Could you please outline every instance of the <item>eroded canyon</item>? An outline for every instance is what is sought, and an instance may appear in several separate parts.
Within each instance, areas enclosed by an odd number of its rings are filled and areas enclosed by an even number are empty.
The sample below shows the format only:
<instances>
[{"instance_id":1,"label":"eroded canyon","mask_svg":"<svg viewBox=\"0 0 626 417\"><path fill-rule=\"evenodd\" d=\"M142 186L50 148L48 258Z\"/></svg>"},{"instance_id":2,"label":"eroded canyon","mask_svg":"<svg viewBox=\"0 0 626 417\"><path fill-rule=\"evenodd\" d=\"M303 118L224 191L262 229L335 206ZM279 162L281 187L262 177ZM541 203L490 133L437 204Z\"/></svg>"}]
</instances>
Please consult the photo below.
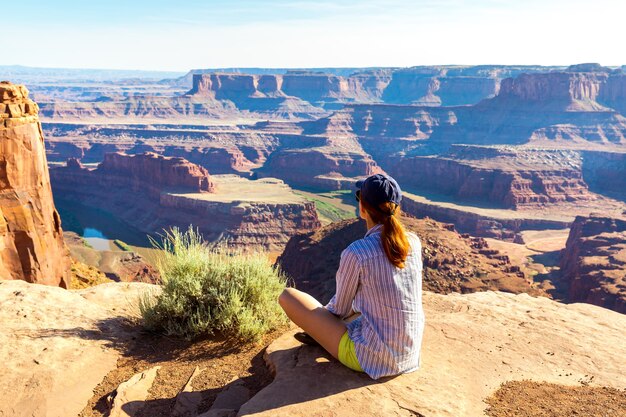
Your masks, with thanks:
<instances>
[{"instance_id":1,"label":"eroded canyon","mask_svg":"<svg viewBox=\"0 0 626 417\"><path fill-rule=\"evenodd\" d=\"M401 68L268 70L262 69L195 70L180 78L110 83L65 80L31 85L35 96L39 100L54 193L88 205L98 206L149 234L170 226L196 225L210 241L227 236L234 245L263 247L279 254L292 236L317 230L321 220L354 217L350 194L355 180L381 171L394 175L406 192L402 209L410 216L453 224L458 233L493 238L519 245L533 245L527 232L567 231L577 217L601 214L618 219L626 209L624 188L626 175L626 76L621 68L607 68L594 63L561 67L481 66L444 66Z\"/></svg>"}]
</instances>

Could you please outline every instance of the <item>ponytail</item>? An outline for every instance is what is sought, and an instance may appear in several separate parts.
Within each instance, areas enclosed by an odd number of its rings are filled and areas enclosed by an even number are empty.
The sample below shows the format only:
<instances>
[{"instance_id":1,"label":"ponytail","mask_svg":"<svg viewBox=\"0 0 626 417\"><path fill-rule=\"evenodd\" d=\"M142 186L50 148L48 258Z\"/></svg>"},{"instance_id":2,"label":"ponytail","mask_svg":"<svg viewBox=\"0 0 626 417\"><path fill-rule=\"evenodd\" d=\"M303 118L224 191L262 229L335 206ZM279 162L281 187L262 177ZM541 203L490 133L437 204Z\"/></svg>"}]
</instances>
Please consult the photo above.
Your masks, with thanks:
<instances>
[{"instance_id":1,"label":"ponytail","mask_svg":"<svg viewBox=\"0 0 626 417\"><path fill-rule=\"evenodd\" d=\"M391 202L383 203L376 209L372 208L369 204L362 199L361 203L375 223L382 224L381 240L385 254L389 260L395 267L404 268L409 250L409 244L405 229L398 219L400 215L400 210L399 206Z\"/></svg>"}]
</instances>

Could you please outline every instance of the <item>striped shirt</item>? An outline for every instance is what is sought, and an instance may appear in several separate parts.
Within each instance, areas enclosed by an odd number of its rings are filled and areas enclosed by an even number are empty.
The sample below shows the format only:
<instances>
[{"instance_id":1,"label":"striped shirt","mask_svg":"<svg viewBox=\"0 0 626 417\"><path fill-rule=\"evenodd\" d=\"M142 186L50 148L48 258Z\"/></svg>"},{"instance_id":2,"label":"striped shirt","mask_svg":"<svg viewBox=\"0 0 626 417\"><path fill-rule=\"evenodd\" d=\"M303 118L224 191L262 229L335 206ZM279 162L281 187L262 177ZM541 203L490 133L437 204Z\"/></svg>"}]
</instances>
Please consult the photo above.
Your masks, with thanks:
<instances>
[{"instance_id":1,"label":"striped shirt","mask_svg":"<svg viewBox=\"0 0 626 417\"><path fill-rule=\"evenodd\" d=\"M382 224L369 229L364 238L353 242L342 252L339 268L336 275L336 293L325 307L331 312L343 318L354 312L361 313L360 317L348 324L347 329L350 338L354 343L357 358L362 369L373 379L414 371L419 368L421 345L425 320L422 305L422 260L420 239L410 231L407 235L411 248L403 269L395 267L388 259L382 246L381 237Z\"/></svg>"}]
</instances>

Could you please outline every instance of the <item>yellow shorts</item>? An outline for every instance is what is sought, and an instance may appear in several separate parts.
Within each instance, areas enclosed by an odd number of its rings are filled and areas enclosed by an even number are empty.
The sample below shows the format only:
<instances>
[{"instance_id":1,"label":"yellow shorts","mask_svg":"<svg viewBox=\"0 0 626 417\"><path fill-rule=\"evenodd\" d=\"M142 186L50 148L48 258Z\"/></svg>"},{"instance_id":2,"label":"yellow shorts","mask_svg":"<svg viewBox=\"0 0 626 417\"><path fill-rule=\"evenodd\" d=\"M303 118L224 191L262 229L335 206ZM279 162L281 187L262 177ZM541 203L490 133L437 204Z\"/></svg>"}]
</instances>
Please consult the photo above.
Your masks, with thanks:
<instances>
[{"instance_id":1,"label":"yellow shorts","mask_svg":"<svg viewBox=\"0 0 626 417\"><path fill-rule=\"evenodd\" d=\"M339 344L338 353L339 361L346 366L351 369L358 372L364 372L360 365L356 356L355 347L354 342L350 339L347 330L342 337Z\"/></svg>"}]
</instances>

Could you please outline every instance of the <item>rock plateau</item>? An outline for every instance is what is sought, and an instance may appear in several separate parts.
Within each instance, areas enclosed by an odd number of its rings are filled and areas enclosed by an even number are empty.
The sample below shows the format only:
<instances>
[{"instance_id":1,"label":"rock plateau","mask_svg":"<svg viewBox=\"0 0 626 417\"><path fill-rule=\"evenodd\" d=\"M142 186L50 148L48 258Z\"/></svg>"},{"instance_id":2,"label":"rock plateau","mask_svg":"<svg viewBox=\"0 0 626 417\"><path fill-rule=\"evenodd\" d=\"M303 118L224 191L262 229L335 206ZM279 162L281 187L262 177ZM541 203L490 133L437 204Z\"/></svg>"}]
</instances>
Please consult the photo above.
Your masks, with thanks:
<instances>
[{"instance_id":1,"label":"rock plateau","mask_svg":"<svg viewBox=\"0 0 626 417\"><path fill-rule=\"evenodd\" d=\"M526 379L569 386L608 387L622 390L626 383L624 362L616 359L626 356L623 334L626 316L589 304L564 305L542 297L491 292L440 295L424 291L424 306L426 318L421 367L418 371L393 378L375 381L347 369L318 348L300 345L289 331L271 344L264 355L275 376L274 381L244 404L233 400L239 380L205 388L183 382L169 391L156 390L148 397L151 381L163 386L172 376L149 363L125 383L119 385L113 404L115 410L140 415L143 404L158 402L168 404L172 393L185 392L188 399L193 395L211 395L217 391L231 394L218 396L213 405L226 408L211 410L205 415L274 416L316 416L341 415L378 416L485 416L487 405L484 401L505 382ZM132 344L145 343L146 334L130 321L133 303L151 284L110 283L79 291L70 291L16 281L0 281L0 297L4 302L0 315L0 352L4 360L0 375L0 415L19 417L33 416L66 417L78 415L92 397L96 388L105 376L116 371L116 363Z\"/></svg>"},{"instance_id":2,"label":"rock plateau","mask_svg":"<svg viewBox=\"0 0 626 417\"><path fill-rule=\"evenodd\" d=\"M105 154L105 160L94 169L82 167L76 159L69 159L65 167L50 169L54 191L83 204L109 211L135 227L149 234L158 234L172 227L187 228L192 225L209 241L226 240L234 246L280 251L291 235L299 231L313 230L320 226L314 204L294 195L281 181L270 179L251 181L234 175L220 177L210 176L206 170L181 158L165 157L147 153L132 156L119 153Z\"/></svg>"}]
</instances>

